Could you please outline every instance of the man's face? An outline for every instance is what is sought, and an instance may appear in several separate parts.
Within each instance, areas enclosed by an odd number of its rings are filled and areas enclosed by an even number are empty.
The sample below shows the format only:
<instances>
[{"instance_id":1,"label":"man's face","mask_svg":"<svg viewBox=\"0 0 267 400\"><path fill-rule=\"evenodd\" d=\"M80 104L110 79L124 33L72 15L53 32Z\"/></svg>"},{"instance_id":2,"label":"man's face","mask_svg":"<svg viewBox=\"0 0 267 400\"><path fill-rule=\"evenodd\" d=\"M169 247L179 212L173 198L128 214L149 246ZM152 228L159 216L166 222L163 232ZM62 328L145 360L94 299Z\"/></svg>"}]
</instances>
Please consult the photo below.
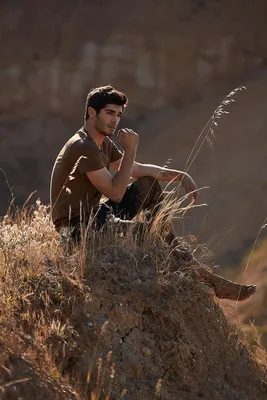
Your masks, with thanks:
<instances>
[{"instance_id":1,"label":"man's face","mask_svg":"<svg viewBox=\"0 0 267 400\"><path fill-rule=\"evenodd\" d=\"M121 106L116 105L112 104L107 104L105 108L101 109L101 110L98 115L95 116L94 123L94 127L102 134L106 136L112 136L114 133L120 121L122 115L123 109L123 107Z\"/></svg>"}]
</instances>

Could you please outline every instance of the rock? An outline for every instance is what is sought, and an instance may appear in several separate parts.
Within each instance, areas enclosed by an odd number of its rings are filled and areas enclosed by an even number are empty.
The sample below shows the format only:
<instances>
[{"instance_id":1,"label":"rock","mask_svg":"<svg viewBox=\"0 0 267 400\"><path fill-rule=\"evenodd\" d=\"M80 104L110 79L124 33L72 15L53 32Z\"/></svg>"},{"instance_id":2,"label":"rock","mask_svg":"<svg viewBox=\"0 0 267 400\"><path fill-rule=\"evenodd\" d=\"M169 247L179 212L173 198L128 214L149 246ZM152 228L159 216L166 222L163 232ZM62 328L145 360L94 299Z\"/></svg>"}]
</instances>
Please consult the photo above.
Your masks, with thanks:
<instances>
[{"instance_id":1,"label":"rock","mask_svg":"<svg viewBox=\"0 0 267 400\"><path fill-rule=\"evenodd\" d=\"M142 354L146 357L150 357L151 353L151 350L147 347L142 347L141 350Z\"/></svg>"}]
</instances>

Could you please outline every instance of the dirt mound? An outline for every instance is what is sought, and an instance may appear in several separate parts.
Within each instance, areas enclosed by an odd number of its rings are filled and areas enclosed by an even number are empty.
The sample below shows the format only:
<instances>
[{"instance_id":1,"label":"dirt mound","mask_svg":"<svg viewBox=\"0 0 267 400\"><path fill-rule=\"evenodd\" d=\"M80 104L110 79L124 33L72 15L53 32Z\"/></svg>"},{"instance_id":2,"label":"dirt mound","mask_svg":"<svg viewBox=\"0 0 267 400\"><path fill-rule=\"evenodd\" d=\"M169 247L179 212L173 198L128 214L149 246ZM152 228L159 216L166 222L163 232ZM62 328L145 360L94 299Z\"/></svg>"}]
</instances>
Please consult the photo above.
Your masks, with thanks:
<instances>
[{"instance_id":1,"label":"dirt mound","mask_svg":"<svg viewBox=\"0 0 267 400\"><path fill-rule=\"evenodd\" d=\"M0 393L7 399L44 399L115 400L122 399L147 400L160 398L164 400L191 400L198 399L243 400L266 399L266 356L262 358L262 348L256 343L248 347L245 335L238 332L236 326L228 323L219 305L214 301L212 288L200 283L196 276L196 266L189 264L192 242L177 241L177 248L171 252L161 235L163 227L157 219L144 238L133 237L132 232L107 231L112 235L100 235L90 231L86 241L75 247L65 246L52 224L48 208L38 201L32 213L27 209L0 221L0 351ZM205 250L195 249L201 259Z\"/></svg>"},{"instance_id":2,"label":"dirt mound","mask_svg":"<svg viewBox=\"0 0 267 400\"><path fill-rule=\"evenodd\" d=\"M165 247L158 245L140 246L111 243L83 256L81 249L65 260L65 266L48 258L43 260L43 273L23 279L23 284L17 284L21 298L14 316L28 338L28 346L22 336L25 350L39 347L38 356L34 362L49 370L53 367L63 379L69 378L72 386L80 393L80 399L85 399L92 391L100 399L148 399L160 398L165 400L182 399L192 400L201 398L227 400L266 398L266 388L262 379L265 367L258 364L234 326L228 324L218 304L213 300L211 290L197 281L192 270L185 270L182 262L168 255ZM14 364L18 369L14 379L33 376L20 357L16 358ZM38 382L34 390L40 394L35 399L50 398L49 388L40 388ZM73 269L78 266L85 272L82 283L73 277ZM25 399L32 399L31 394L22 390L25 386L17 385L17 392ZM49 369L44 355L46 351L51 353L52 360ZM8 382L6 374L5 380L1 371L1 383ZM41 331L41 325L47 329Z\"/></svg>"},{"instance_id":3,"label":"dirt mound","mask_svg":"<svg viewBox=\"0 0 267 400\"><path fill-rule=\"evenodd\" d=\"M126 253L123 260L122 253L115 255L108 250L105 261L98 265L93 282L95 294L99 300L98 305L94 310L95 320L103 322L103 315L109 323L103 338L103 351L112 350L118 378L117 384L120 389L125 388L129 389L129 398L144 399L153 398L157 381L162 378L161 399L196 399L200 398L241 399L265 398L266 394L262 391L259 370L233 327L228 324L220 308L214 301L207 290L198 283L190 274L176 273L168 277L159 276L156 263L146 254L139 254L139 263ZM104 267L112 257L112 266Z\"/></svg>"}]
</instances>

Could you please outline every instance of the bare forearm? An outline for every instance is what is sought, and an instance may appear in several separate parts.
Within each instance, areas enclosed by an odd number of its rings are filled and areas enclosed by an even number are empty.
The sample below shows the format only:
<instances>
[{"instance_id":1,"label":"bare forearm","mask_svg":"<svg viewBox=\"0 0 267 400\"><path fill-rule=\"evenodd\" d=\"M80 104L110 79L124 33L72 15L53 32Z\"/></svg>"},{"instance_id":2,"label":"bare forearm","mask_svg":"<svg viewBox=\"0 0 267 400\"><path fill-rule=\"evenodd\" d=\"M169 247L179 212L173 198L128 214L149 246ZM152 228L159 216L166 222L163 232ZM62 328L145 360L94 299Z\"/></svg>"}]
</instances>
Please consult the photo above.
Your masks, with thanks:
<instances>
[{"instance_id":1,"label":"bare forearm","mask_svg":"<svg viewBox=\"0 0 267 400\"><path fill-rule=\"evenodd\" d=\"M161 167L154 165L146 164L142 164L135 162L134 165L132 177L138 179L145 176L149 176L153 177L159 181L172 182L181 182L187 194L188 193L192 193L193 200L193 204L196 203L198 196L198 191L197 186L194 181L188 173L178 170Z\"/></svg>"},{"instance_id":2,"label":"bare forearm","mask_svg":"<svg viewBox=\"0 0 267 400\"><path fill-rule=\"evenodd\" d=\"M154 165L148 164L140 164L136 163L137 166L136 171L134 178L138 179L139 178L143 176L151 176L160 181L164 181L171 182L169 181L179 182L187 174L184 172L173 169L166 168Z\"/></svg>"},{"instance_id":3,"label":"bare forearm","mask_svg":"<svg viewBox=\"0 0 267 400\"><path fill-rule=\"evenodd\" d=\"M169 182L171 181L176 182L180 182L184 176L188 175L184 172L172 169L164 168L162 168L159 172L157 176L157 180L161 181L165 181Z\"/></svg>"},{"instance_id":4,"label":"bare forearm","mask_svg":"<svg viewBox=\"0 0 267 400\"><path fill-rule=\"evenodd\" d=\"M136 154L136 150L132 150L130 151L125 151L119 168L113 179L113 185L115 189L118 200L119 201L124 194L127 186L129 182L131 175L135 158Z\"/></svg>"}]
</instances>

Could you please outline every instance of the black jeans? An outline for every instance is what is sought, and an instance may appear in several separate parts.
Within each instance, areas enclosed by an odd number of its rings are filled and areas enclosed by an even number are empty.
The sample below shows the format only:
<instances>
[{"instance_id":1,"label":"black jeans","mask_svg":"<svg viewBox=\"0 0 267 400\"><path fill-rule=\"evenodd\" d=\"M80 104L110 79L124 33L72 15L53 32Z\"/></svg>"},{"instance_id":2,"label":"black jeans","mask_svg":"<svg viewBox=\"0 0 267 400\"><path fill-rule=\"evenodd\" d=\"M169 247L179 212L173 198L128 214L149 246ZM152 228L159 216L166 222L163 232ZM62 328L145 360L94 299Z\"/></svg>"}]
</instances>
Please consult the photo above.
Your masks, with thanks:
<instances>
[{"instance_id":1,"label":"black jeans","mask_svg":"<svg viewBox=\"0 0 267 400\"><path fill-rule=\"evenodd\" d=\"M83 216L82 225L87 226L90 220L94 220L92 228L99 230L106 227L110 217L115 217L124 220L131 220L141 211L148 211L147 217L150 222L160 209L163 196L161 187L158 181L152 177L143 177L128 185L124 195L121 201L117 203L110 200L99 204L98 209L93 214L93 219L91 214L86 214ZM75 217L70 220L70 227L72 239L79 242L81 238L81 224L80 217Z\"/></svg>"}]
</instances>

